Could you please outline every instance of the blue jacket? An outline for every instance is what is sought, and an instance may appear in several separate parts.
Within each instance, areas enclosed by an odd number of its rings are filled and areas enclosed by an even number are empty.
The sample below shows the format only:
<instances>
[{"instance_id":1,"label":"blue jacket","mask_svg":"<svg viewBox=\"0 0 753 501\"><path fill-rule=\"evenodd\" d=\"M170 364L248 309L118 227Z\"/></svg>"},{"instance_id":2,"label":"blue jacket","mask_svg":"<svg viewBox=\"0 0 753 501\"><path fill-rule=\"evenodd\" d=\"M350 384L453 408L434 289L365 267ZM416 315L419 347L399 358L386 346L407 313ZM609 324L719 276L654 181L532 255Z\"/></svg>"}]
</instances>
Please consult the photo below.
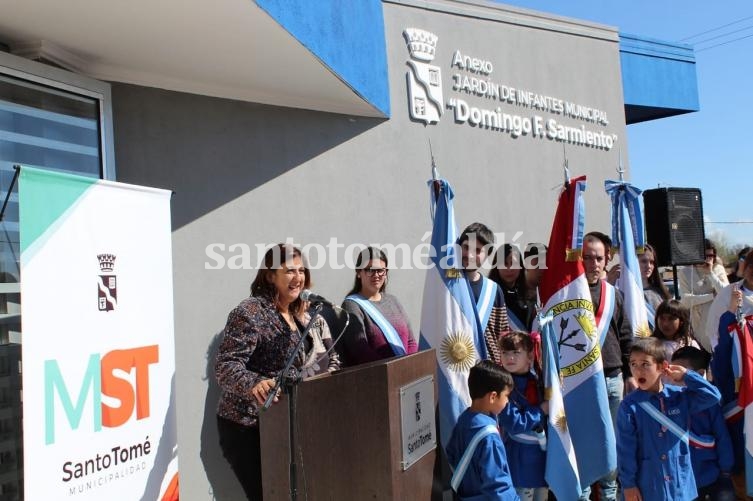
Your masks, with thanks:
<instances>
[{"instance_id":1,"label":"blue jacket","mask_svg":"<svg viewBox=\"0 0 753 501\"><path fill-rule=\"evenodd\" d=\"M690 422L690 429L693 435L704 440L714 439L716 445L712 448L705 448L694 446L691 439L691 461L697 488L707 487L717 481L720 472L731 473L734 461L732 442L719 405L715 405L703 411L691 415Z\"/></svg>"},{"instance_id":2,"label":"blue jacket","mask_svg":"<svg viewBox=\"0 0 753 501\"><path fill-rule=\"evenodd\" d=\"M531 405L525 398L527 386L531 380L536 381L536 376L532 372L524 375L513 375L515 385L508 404L499 415L498 419L503 432L505 448L507 453L513 483L516 488L528 488L543 487L547 485L545 480L546 452L542 450L538 442L525 443L513 435L536 430L542 430L546 428L546 416L538 405Z\"/></svg>"},{"instance_id":3,"label":"blue jacket","mask_svg":"<svg viewBox=\"0 0 753 501\"><path fill-rule=\"evenodd\" d=\"M661 392L655 394L640 390L634 391L626 396L620 406L617 419L617 439L618 473L623 489L638 487L643 499L653 501L665 500L690 501L698 497L691 463L689 446L669 430L662 430L663 426L638 405L647 400L655 409L662 410L666 416L683 430L688 430L691 415L718 404L720 397L718 390L695 372L689 370L685 376L686 388L666 384Z\"/></svg>"},{"instance_id":4,"label":"blue jacket","mask_svg":"<svg viewBox=\"0 0 753 501\"><path fill-rule=\"evenodd\" d=\"M721 404L723 409L736 404L738 395L735 391L735 379L732 367L732 354L733 342L728 330L728 326L736 322L735 315L727 310L720 316L718 332L718 343L714 350L711 366L714 382L721 394ZM744 419L740 418L732 422L727 422L727 427L731 438L735 463L732 472L739 472L743 470L745 453L745 442L743 434Z\"/></svg>"},{"instance_id":5,"label":"blue jacket","mask_svg":"<svg viewBox=\"0 0 753 501\"><path fill-rule=\"evenodd\" d=\"M496 500L503 501L520 501L512 483L505 450L501 437L497 433L485 436L476 448L469 466L458 488L458 494L461 500L468 501ZM447 447L448 461L454 470L475 434L489 424L496 426L496 421L493 417L467 409L460 415L453 431Z\"/></svg>"}]
</instances>

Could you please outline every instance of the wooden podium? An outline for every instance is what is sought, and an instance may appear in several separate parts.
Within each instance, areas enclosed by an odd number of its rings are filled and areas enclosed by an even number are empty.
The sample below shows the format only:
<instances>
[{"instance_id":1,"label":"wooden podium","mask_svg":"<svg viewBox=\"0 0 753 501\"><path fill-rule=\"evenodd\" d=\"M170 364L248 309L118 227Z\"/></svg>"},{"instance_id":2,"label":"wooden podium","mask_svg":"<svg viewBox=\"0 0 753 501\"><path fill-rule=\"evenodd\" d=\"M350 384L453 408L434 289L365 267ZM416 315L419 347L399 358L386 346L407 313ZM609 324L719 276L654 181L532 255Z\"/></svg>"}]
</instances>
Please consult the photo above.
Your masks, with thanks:
<instances>
[{"instance_id":1,"label":"wooden podium","mask_svg":"<svg viewBox=\"0 0 753 501\"><path fill-rule=\"evenodd\" d=\"M403 455L400 390L404 386L428 376L433 376L434 405L437 400L435 353L433 349L403 357L384 360L345 369L334 374L320 375L303 381L298 385L296 423L297 498L310 501L325 500L431 500L436 447L404 471L402 465ZM289 477L289 437L288 396L283 394L278 402L260 415L263 490L265 501L290 500ZM420 410L434 419L434 407Z\"/></svg>"}]
</instances>

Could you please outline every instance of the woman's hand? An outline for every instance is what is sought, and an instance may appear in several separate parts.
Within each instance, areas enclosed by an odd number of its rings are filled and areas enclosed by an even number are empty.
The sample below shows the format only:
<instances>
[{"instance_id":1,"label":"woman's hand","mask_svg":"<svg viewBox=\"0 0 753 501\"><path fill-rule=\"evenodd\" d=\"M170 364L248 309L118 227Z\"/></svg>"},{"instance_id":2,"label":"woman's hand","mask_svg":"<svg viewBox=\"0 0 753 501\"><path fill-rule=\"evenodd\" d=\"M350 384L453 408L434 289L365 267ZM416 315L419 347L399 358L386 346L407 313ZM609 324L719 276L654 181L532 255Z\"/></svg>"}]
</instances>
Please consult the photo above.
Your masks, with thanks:
<instances>
[{"instance_id":1,"label":"woman's hand","mask_svg":"<svg viewBox=\"0 0 753 501\"><path fill-rule=\"evenodd\" d=\"M742 305L743 295L738 284L732 285L729 307L728 305L728 311L733 312L731 313L737 314L738 307Z\"/></svg>"},{"instance_id":2,"label":"woman's hand","mask_svg":"<svg viewBox=\"0 0 753 501\"><path fill-rule=\"evenodd\" d=\"M275 380L271 379L265 379L256 384L251 390L251 397L255 399L260 405L263 405L268 397L270 391L274 390L275 384ZM279 397L275 396L273 401L277 402Z\"/></svg>"}]
</instances>

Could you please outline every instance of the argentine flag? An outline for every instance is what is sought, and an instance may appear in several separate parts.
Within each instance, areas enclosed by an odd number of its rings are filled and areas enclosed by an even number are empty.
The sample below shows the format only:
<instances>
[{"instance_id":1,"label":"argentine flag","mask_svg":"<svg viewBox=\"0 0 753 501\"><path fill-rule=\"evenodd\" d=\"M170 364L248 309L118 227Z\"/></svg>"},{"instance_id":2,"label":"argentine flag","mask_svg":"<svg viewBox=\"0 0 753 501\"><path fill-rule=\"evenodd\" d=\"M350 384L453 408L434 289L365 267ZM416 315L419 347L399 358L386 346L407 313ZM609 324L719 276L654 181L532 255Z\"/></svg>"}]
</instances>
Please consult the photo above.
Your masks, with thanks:
<instances>
[{"instance_id":1,"label":"argentine flag","mask_svg":"<svg viewBox=\"0 0 753 501\"><path fill-rule=\"evenodd\" d=\"M587 179L583 176L566 181L558 203L547 253L547 268L543 274L539 289L544 315L552 315L551 326L558 349L564 408L556 417L559 426L569 431L577 463L577 473L581 487L587 486L616 469L616 455L615 436L609 409L598 334L592 301L581 257L584 228L584 205L583 194ZM554 458L557 450L548 451L548 462L558 461L564 468L571 464L570 457Z\"/></svg>"},{"instance_id":2,"label":"argentine flag","mask_svg":"<svg viewBox=\"0 0 753 501\"><path fill-rule=\"evenodd\" d=\"M605 183L605 190L611 196L612 204L612 235L613 245L619 248L619 252L621 267L620 276L616 285L623 294L624 298L624 312L629 320L635 337L647 337L651 335L649 324L653 324L654 319L649 317L648 311L649 307L644 297L641 273L636 252L636 249L642 250L644 246L644 231L642 211L642 191L627 183L608 180Z\"/></svg>"},{"instance_id":3,"label":"argentine flag","mask_svg":"<svg viewBox=\"0 0 753 501\"><path fill-rule=\"evenodd\" d=\"M546 482L557 499L564 500L574 500L579 498L582 492L578 475L578 470L576 458L568 428L560 379L559 350L557 338L552 321L554 315L550 312L538 318L542 339L543 379L545 391L544 399L548 401L549 408L547 438L547 457L545 475Z\"/></svg>"},{"instance_id":4,"label":"argentine flag","mask_svg":"<svg viewBox=\"0 0 753 501\"><path fill-rule=\"evenodd\" d=\"M422 349L435 348L438 367L439 411L439 422L442 446L446 447L458 417L471 403L467 383L469 370L479 360L487 358L486 346L479 328L473 297L466 277L460 270L460 260L459 249L456 245L457 233L452 202L454 194L448 182L444 180L429 181L432 200L433 221L431 263L427 272L423 298L420 345Z\"/></svg>"}]
</instances>

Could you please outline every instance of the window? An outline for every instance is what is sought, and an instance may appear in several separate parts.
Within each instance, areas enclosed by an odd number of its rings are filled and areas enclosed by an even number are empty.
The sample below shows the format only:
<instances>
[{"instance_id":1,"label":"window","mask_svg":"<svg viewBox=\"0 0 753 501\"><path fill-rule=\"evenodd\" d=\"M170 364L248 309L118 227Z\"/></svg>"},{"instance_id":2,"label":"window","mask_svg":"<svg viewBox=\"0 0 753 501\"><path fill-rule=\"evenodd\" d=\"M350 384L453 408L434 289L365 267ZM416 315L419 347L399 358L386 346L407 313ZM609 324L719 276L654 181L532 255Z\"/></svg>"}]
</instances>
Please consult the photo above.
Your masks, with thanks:
<instances>
[{"instance_id":1,"label":"window","mask_svg":"<svg viewBox=\"0 0 753 501\"><path fill-rule=\"evenodd\" d=\"M0 52L0 208L9 191L8 202L0 222L0 386L3 390L0 406L0 481L2 499L23 499L23 440L22 435L21 368L20 257L18 195L18 183L13 183L16 165L24 165L96 177L114 178L110 94L109 85L55 68Z\"/></svg>"}]
</instances>

